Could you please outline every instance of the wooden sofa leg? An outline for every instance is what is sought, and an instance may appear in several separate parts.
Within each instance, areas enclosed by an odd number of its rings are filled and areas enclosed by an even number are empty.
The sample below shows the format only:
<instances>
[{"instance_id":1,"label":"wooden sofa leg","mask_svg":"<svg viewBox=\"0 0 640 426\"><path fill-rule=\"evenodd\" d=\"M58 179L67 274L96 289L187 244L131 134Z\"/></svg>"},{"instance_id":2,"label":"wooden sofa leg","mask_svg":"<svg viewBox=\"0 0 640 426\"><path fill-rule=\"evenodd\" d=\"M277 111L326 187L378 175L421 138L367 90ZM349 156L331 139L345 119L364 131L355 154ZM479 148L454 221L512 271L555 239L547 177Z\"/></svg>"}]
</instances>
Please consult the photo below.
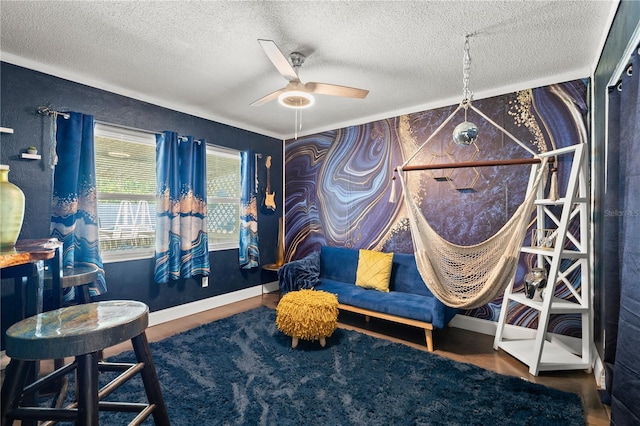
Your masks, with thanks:
<instances>
[{"instance_id":1,"label":"wooden sofa leg","mask_svg":"<svg viewBox=\"0 0 640 426\"><path fill-rule=\"evenodd\" d=\"M429 352L433 352L433 343L432 330L428 329L425 329L425 333L427 349Z\"/></svg>"}]
</instances>

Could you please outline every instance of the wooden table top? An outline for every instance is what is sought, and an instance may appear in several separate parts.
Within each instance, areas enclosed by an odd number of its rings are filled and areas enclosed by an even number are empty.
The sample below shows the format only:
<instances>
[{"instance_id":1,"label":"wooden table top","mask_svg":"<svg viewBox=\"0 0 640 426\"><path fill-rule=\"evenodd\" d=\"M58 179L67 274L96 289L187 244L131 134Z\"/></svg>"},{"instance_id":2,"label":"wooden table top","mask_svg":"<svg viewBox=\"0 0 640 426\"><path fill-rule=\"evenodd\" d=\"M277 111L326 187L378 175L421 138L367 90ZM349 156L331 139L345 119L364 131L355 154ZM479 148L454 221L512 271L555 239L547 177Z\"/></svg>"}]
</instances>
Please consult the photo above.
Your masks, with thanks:
<instances>
[{"instance_id":1,"label":"wooden table top","mask_svg":"<svg viewBox=\"0 0 640 426\"><path fill-rule=\"evenodd\" d=\"M264 270L276 272L283 266L276 263L272 263L270 264L266 264L262 265L262 267Z\"/></svg>"},{"instance_id":2,"label":"wooden table top","mask_svg":"<svg viewBox=\"0 0 640 426\"><path fill-rule=\"evenodd\" d=\"M18 240L13 248L4 248L0 249L0 268L25 264L41 260L47 260L52 259L55 255L57 248L62 247L62 243L56 239L32 239Z\"/></svg>"}]
</instances>

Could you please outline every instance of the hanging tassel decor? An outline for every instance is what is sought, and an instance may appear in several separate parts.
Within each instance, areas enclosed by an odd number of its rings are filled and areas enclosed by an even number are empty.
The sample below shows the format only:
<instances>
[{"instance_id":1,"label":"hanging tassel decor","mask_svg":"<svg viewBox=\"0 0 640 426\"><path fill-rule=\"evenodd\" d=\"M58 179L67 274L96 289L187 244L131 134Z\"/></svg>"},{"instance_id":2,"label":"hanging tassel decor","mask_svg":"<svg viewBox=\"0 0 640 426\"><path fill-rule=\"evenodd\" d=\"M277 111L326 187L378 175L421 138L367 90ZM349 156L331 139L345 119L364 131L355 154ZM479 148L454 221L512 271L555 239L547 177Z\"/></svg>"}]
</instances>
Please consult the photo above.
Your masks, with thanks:
<instances>
[{"instance_id":1,"label":"hanging tassel decor","mask_svg":"<svg viewBox=\"0 0 640 426\"><path fill-rule=\"evenodd\" d=\"M392 179L391 186L391 190L389 200L390 203L395 203L397 200L396 192L395 179L396 181L395 175Z\"/></svg>"},{"instance_id":2,"label":"hanging tassel decor","mask_svg":"<svg viewBox=\"0 0 640 426\"><path fill-rule=\"evenodd\" d=\"M554 165L551 170L551 180L549 190L549 198L551 201L555 201L559 198L558 191L557 173L558 169L557 166L558 166L558 162L557 158L555 158Z\"/></svg>"}]
</instances>

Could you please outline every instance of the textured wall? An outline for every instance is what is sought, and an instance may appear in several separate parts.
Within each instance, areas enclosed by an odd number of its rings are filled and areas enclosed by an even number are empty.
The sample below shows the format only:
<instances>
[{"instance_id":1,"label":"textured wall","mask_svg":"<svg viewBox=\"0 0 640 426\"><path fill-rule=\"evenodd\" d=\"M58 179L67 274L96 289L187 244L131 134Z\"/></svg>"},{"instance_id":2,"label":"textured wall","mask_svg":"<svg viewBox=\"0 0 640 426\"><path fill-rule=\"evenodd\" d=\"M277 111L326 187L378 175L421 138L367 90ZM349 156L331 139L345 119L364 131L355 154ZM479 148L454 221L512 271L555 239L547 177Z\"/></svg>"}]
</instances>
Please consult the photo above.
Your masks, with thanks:
<instances>
[{"instance_id":1,"label":"textured wall","mask_svg":"<svg viewBox=\"0 0 640 426\"><path fill-rule=\"evenodd\" d=\"M35 113L38 106L50 106L61 111L70 110L94 115L95 120L142 129L176 131L182 135L192 135L198 139L203 138L209 143L241 150L251 149L264 155L259 167L259 179L263 187L266 177L264 160L268 154L273 157L271 172L272 188L276 193L277 212L271 216L259 215L259 232L262 263L274 263L279 217L282 213L282 141L129 98L5 63L1 63L1 125L16 130L12 135L3 134L0 146L0 163L10 165L9 179L24 191L26 199L25 221L19 238L48 238L52 181L52 170L49 165L51 142L51 118ZM105 264L108 291L102 299L133 299L145 302L154 311L254 286L277 279L274 273L261 270L238 270L238 253L237 249L210 253L211 273L209 288L202 288L193 280L172 282L167 285L159 285L153 282L154 259ZM2 316L11 315L13 286L4 280L2 288ZM21 160L20 155L29 145L35 145L44 157L39 161Z\"/></svg>"},{"instance_id":2,"label":"textured wall","mask_svg":"<svg viewBox=\"0 0 640 426\"><path fill-rule=\"evenodd\" d=\"M400 195L397 203L388 203L394 167L403 163L440 125L458 105L401 116L288 141L285 146L286 236L287 259L299 259L325 245L413 253L413 248L405 208ZM455 170L448 172L435 171L412 172L409 181L410 192L417 199L427 220L440 235L456 244L469 245L481 242L496 233L512 215L523 200L529 175L529 165ZM474 101L473 105L534 151L546 151L576 143L587 142L587 81L580 80ZM461 110L420 152L410 164L453 162L514 158L529 158L530 154L490 123L470 110L467 118L479 127L478 149L458 146L450 142L453 128L465 118ZM579 319L563 316L552 321L554 330L566 334L579 333ZM467 313L473 316L496 321L499 313L500 299L481 308ZM527 309L510 313L512 322L531 325L536 320ZM564 188L567 168L560 167L559 186ZM526 267L522 264L518 273L518 281L524 275Z\"/></svg>"}]
</instances>

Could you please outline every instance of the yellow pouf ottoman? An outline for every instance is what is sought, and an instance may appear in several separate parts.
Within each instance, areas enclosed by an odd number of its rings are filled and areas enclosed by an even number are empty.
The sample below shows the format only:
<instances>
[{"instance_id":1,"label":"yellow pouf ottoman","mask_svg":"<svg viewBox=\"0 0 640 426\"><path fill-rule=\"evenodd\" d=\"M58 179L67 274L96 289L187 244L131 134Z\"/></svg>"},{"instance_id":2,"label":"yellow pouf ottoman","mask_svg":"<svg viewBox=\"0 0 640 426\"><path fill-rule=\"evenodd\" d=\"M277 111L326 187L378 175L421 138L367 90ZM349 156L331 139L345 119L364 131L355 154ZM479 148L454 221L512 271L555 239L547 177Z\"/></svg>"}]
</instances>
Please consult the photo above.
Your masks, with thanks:
<instances>
[{"instance_id":1,"label":"yellow pouf ottoman","mask_svg":"<svg viewBox=\"0 0 640 426\"><path fill-rule=\"evenodd\" d=\"M285 334L292 337L292 349L297 346L299 339L310 340L319 340L322 347L326 346L326 337L331 336L337 326L338 310L338 301L336 295L323 291L303 289L303 290L289 292L282 297L276 308L276 327Z\"/></svg>"}]
</instances>

